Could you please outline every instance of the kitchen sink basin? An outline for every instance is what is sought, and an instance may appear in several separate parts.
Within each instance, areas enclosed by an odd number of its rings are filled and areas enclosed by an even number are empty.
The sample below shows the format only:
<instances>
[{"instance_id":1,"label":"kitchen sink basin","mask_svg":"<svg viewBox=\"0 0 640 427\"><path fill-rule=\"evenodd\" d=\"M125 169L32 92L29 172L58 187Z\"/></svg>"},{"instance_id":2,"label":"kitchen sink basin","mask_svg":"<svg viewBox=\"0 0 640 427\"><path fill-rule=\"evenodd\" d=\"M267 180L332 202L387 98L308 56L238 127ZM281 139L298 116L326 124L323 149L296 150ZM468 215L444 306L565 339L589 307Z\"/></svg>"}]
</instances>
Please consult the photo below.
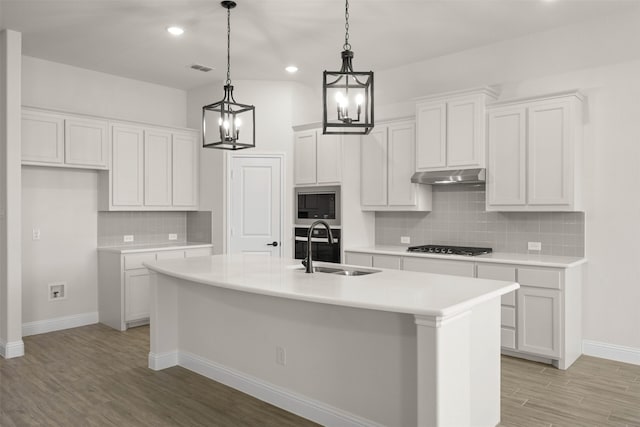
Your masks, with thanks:
<instances>
[{"instance_id":1,"label":"kitchen sink basin","mask_svg":"<svg viewBox=\"0 0 640 427\"><path fill-rule=\"evenodd\" d=\"M313 269L314 273L324 273L340 275L347 276L362 276L380 272L380 270L357 269L348 267L334 267L318 266L314 266ZM304 266L299 269L304 270Z\"/></svg>"}]
</instances>

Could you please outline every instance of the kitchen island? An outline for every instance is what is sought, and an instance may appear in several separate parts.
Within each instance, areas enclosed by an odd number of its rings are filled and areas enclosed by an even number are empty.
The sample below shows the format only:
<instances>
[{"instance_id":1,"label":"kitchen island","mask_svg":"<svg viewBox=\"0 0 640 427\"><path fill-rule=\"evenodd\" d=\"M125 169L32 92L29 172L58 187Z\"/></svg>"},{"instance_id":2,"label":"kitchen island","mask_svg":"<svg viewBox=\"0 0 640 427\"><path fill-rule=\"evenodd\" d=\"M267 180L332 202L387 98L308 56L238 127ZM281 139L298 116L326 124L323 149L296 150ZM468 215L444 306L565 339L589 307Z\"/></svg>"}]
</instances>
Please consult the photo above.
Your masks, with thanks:
<instances>
[{"instance_id":1,"label":"kitchen island","mask_svg":"<svg viewBox=\"0 0 640 427\"><path fill-rule=\"evenodd\" d=\"M345 276L333 273L306 274L297 260L256 255L220 255L207 257L144 263L156 274L151 287L151 338L149 368L157 370L179 365L325 425L448 426L495 426L500 418L500 296L518 288L518 283L381 269L363 276Z\"/></svg>"}]
</instances>

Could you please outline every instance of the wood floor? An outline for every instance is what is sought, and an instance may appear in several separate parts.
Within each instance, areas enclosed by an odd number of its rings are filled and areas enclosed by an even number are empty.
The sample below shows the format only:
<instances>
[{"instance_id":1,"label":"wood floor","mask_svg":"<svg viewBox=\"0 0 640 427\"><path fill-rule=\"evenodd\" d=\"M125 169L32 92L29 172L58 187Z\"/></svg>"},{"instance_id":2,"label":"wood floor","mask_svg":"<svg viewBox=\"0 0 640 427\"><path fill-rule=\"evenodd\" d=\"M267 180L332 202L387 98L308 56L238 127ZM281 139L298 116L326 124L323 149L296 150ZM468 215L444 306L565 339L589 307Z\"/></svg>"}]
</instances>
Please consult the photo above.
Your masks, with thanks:
<instances>
[{"instance_id":1,"label":"wood floor","mask_svg":"<svg viewBox=\"0 0 640 427\"><path fill-rule=\"evenodd\" d=\"M140 327L121 333L100 324L25 338L26 357L6 360L0 358L0 427L27 426L158 426L311 426L315 424L179 367L157 372L147 369L149 327ZM547 365L506 357L502 361L502 426L640 426L640 366L631 365L583 356L568 371L560 371Z\"/></svg>"}]
</instances>

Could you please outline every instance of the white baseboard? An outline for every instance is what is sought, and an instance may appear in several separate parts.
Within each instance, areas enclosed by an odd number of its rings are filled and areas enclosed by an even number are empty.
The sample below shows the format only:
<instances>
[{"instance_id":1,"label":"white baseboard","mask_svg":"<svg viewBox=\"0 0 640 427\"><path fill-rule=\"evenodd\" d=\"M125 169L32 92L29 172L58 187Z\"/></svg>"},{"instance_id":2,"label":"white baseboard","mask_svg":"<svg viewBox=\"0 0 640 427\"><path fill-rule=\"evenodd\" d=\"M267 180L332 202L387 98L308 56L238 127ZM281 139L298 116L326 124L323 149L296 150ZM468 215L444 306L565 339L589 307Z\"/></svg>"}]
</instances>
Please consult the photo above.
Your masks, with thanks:
<instances>
[{"instance_id":1,"label":"white baseboard","mask_svg":"<svg viewBox=\"0 0 640 427\"><path fill-rule=\"evenodd\" d=\"M178 357L179 365L204 376L250 395L275 406L323 425L339 427L382 427L382 425L350 413L267 382L187 352L181 351Z\"/></svg>"},{"instance_id":2,"label":"white baseboard","mask_svg":"<svg viewBox=\"0 0 640 427\"><path fill-rule=\"evenodd\" d=\"M99 323L99 317L98 312L91 312L89 313L85 313L33 322L23 323L22 328L22 335L27 336L39 334L72 328Z\"/></svg>"},{"instance_id":3,"label":"white baseboard","mask_svg":"<svg viewBox=\"0 0 640 427\"><path fill-rule=\"evenodd\" d=\"M24 356L24 344L22 340L9 342L7 343L0 340L0 356L7 359Z\"/></svg>"},{"instance_id":4,"label":"white baseboard","mask_svg":"<svg viewBox=\"0 0 640 427\"><path fill-rule=\"evenodd\" d=\"M640 348L627 347L594 341L587 340L583 340L583 354L591 356L613 360L633 364L640 365Z\"/></svg>"},{"instance_id":5,"label":"white baseboard","mask_svg":"<svg viewBox=\"0 0 640 427\"><path fill-rule=\"evenodd\" d=\"M179 355L177 351L171 351L173 352L168 352L157 354L150 352L148 356L148 365L150 369L155 370L161 370L178 365Z\"/></svg>"}]
</instances>

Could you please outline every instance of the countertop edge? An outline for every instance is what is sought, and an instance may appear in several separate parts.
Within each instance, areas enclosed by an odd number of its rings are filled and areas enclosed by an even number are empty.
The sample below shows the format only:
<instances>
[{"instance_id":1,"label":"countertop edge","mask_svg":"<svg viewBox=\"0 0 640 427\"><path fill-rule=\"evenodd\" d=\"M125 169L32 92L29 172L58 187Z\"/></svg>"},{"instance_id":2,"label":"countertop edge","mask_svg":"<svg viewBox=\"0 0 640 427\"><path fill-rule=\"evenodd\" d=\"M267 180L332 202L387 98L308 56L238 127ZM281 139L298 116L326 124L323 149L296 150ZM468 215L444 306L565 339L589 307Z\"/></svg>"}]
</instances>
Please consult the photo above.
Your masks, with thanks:
<instances>
[{"instance_id":1,"label":"countertop edge","mask_svg":"<svg viewBox=\"0 0 640 427\"><path fill-rule=\"evenodd\" d=\"M422 253L415 253L407 252L406 248L398 247L398 249L387 248L387 249L367 247L358 247L354 248L346 248L344 252L371 253L387 255L450 260L469 262L476 262L506 264L527 265L544 267L569 268L586 263L587 259L583 257L576 257L571 262L556 261L545 259L536 260L534 255L529 259L517 259L501 258L501 253L494 253L487 255L470 256L454 255L445 255ZM505 254L516 256L525 254ZM544 257L553 257L553 255L544 255Z\"/></svg>"},{"instance_id":2,"label":"countertop edge","mask_svg":"<svg viewBox=\"0 0 640 427\"><path fill-rule=\"evenodd\" d=\"M451 317L468 311L478 305L517 289L521 286L516 282L505 282L509 285L486 293L449 307L438 310L417 310L404 307L371 303L346 301L334 298L292 293L263 288L258 288L208 279L194 274L186 274L158 265L161 261L145 262L142 265L156 273L163 274L178 279L210 286L242 292L301 301L325 304L354 308L388 312L418 316L433 317L442 319Z\"/></svg>"},{"instance_id":3,"label":"countertop edge","mask_svg":"<svg viewBox=\"0 0 640 427\"><path fill-rule=\"evenodd\" d=\"M134 253L155 252L175 250L204 248L213 247L213 243L192 243L189 242L185 243L167 246L168 245L161 245L157 246L151 245L147 247L133 247L131 248L119 246L99 247L96 249L99 251L125 254L130 253Z\"/></svg>"}]
</instances>

